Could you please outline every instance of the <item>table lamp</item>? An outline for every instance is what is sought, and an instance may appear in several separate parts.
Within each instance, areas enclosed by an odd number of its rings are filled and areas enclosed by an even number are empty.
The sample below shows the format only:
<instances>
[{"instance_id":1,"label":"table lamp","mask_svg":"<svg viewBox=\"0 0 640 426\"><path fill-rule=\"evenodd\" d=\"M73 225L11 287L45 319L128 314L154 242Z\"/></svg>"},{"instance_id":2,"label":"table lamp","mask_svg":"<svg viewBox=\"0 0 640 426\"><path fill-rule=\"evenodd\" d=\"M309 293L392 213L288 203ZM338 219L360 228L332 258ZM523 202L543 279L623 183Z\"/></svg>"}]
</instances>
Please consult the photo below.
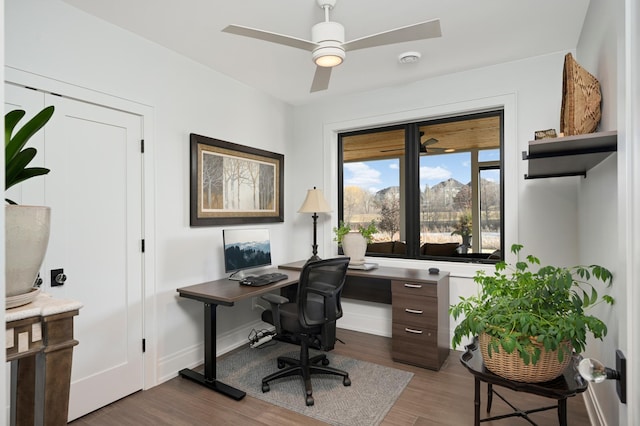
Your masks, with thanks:
<instances>
[{"instance_id":1,"label":"table lamp","mask_svg":"<svg viewBox=\"0 0 640 426\"><path fill-rule=\"evenodd\" d=\"M313 213L313 254L309 259L309 261L320 260L320 258L317 254L317 220L318 216L317 213L328 213L332 211L331 207L324 197L322 191L318 189L314 185L314 189L308 190L307 195L302 205L298 211L298 213Z\"/></svg>"}]
</instances>

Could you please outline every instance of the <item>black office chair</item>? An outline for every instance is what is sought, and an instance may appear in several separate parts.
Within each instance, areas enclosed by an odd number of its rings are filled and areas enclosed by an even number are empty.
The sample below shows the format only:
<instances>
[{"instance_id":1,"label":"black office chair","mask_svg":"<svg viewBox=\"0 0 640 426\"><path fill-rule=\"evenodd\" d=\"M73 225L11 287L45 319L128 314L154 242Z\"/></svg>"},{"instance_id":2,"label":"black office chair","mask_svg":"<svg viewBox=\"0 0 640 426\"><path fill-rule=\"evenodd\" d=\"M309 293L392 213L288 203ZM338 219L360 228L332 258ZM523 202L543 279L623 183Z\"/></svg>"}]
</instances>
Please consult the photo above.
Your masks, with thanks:
<instances>
[{"instance_id":1,"label":"black office chair","mask_svg":"<svg viewBox=\"0 0 640 426\"><path fill-rule=\"evenodd\" d=\"M297 290L296 301L291 302L285 297L273 294L267 294L262 297L271 304L271 309L263 312L262 320L276 326L276 338L285 341L293 341L300 344L300 360L283 356L277 359L277 365L281 370L262 378L262 392L270 391L269 382L280 378L299 375L304 379L306 392L306 405L311 407L314 403L310 378L311 374L329 374L343 377L343 386L350 386L351 382L348 373L328 366L329 362L325 354L317 355L309 359L309 347L314 347L326 351L333 350L336 339L336 320L342 316L340 297L345 280L349 259L347 257L307 262L302 270Z\"/></svg>"}]
</instances>

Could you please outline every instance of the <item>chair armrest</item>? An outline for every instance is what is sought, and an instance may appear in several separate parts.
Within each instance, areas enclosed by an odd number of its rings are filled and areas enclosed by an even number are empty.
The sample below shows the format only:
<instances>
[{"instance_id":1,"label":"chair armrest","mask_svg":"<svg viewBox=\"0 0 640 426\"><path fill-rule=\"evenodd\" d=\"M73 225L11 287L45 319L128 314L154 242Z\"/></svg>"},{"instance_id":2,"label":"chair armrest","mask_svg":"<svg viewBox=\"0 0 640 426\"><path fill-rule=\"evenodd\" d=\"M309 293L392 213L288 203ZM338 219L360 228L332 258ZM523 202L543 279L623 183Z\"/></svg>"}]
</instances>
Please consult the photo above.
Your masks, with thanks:
<instances>
[{"instance_id":1,"label":"chair armrest","mask_svg":"<svg viewBox=\"0 0 640 426\"><path fill-rule=\"evenodd\" d=\"M325 320L331 321L335 321L337 316L337 304L336 297L338 293L337 289L333 286L319 282L315 282L306 289L310 293L317 294L322 296L324 300L324 305L325 313L324 311Z\"/></svg>"},{"instance_id":2,"label":"chair armrest","mask_svg":"<svg viewBox=\"0 0 640 426\"><path fill-rule=\"evenodd\" d=\"M268 293L261 296L261 298L271 304L280 305L286 303L290 302L289 301L288 299L282 296L274 294Z\"/></svg>"},{"instance_id":3,"label":"chair armrest","mask_svg":"<svg viewBox=\"0 0 640 426\"><path fill-rule=\"evenodd\" d=\"M282 296L270 293L268 293L261 296L262 299L270 303L273 322L274 327L277 334L282 334L282 328L280 318L280 305L290 302L287 298Z\"/></svg>"}]
</instances>

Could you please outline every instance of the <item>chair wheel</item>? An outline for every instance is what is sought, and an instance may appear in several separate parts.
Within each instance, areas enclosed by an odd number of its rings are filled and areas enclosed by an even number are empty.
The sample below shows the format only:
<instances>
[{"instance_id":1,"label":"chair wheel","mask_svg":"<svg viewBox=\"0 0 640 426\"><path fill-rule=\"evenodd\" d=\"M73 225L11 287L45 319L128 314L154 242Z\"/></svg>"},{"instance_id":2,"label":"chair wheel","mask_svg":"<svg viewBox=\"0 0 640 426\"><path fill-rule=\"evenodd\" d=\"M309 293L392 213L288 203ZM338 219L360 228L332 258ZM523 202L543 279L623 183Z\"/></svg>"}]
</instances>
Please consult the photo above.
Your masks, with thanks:
<instances>
[{"instance_id":1,"label":"chair wheel","mask_svg":"<svg viewBox=\"0 0 640 426\"><path fill-rule=\"evenodd\" d=\"M278 369L282 369L287 365L284 362L280 361L278 361L277 364Z\"/></svg>"},{"instance_id":2,"label":"chair wheel","mask_svg":"<svg viewBox=\"0 0 640 426\"><path fill-rule=\"evenodd\" d=\"M343 385L345 386L349 386L351 385L351 381L349 377L344 377L343 380Z\"/></svg>"},{"instance_id":3,"label":"chair wheel","mask_svg":"<svg viewBox=\"0 0 640 426\"><path fill-rule=\"evenodd\" d=\"M323 358L322 361L322 365L325 366L329 365L330 361L326 358Z\"/></svg>"},{"instance_id":4,"label":"chair wheel","mask_svg":"<svg viewBox=\"0 0 640 426\"><path fill-rule=\"evenodd\" d=\"M314 400L312 396L307 396L306 399L306 405L309 406L313 406L314 404Z\"/></svg>"},{"instance_id":5,"label":"chair wheel","mask_svg":"<svg viewBox=\"0 0 640 426\"><path fill-rule=\"evenodd\" d=\"M268 383L263 383L262 386L262 392L265 393L269 391L270 389L270 387Z\"/></svg>"}]
</instances>

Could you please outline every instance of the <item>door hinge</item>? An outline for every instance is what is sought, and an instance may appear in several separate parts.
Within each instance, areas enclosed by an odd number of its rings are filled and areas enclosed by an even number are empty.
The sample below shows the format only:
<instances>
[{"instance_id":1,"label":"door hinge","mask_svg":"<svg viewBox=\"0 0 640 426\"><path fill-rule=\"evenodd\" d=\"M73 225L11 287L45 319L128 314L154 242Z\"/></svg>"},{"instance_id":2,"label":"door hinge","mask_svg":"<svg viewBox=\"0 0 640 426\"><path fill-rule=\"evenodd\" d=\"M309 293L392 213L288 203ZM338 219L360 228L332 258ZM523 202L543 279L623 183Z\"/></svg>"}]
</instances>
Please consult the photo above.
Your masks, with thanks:
<instances>
[{"instance_id":1,"label":"door hinge","mask_svg":"<svg viewBox=\"0 0 640 426\"><path fill-rule=\"evenodd\" d=\"M141 252L144 253L145 251L145 239L142 239L141 242Z\"/></svg>"},{"instance_id":2,"label":"door hinge","mask_svg":"<svg viewBox=\"0 0 640 426\"><path fill-rule=\"evenodd\" d=\"M144 139L141 139L141 153L144 153Z\"/></svg>"},{"instance_id":3,"label":"door hinge","mask_svg":"<svg viewBox=\"0 0 640 426\"><path fill-rule=\"evenodd\" d=\"M143 353L146 352L146 339L143 338L142 341L142 351Z\"/></svg>"}]
</instances>

